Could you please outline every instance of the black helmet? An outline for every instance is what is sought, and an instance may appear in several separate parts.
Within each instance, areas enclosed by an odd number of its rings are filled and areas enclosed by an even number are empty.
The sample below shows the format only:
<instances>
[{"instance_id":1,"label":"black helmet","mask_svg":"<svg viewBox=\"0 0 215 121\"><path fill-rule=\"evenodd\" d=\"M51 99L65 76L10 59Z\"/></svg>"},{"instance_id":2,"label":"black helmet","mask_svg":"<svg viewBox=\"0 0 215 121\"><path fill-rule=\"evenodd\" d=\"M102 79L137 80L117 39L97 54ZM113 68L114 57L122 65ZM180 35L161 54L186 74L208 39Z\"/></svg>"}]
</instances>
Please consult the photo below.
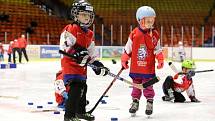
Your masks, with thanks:
<instances>
[{"instance_id":1,"label":"black helmet","mask_svg":"<svg viewBox=\"0 0 215 121\"><path fill-rule=\"evenodd\" d=\"M81 27L87 27L91 26L92 22L93 24L95 14L94 13L93 6L86 0L76 0L72 5L71 14L73 18L74 21L78 23ZM90 17L90 18L89 22L85 23L81 22L78 18L79 12L84 12L89 13Z\"/></svg>"}]
</instances>

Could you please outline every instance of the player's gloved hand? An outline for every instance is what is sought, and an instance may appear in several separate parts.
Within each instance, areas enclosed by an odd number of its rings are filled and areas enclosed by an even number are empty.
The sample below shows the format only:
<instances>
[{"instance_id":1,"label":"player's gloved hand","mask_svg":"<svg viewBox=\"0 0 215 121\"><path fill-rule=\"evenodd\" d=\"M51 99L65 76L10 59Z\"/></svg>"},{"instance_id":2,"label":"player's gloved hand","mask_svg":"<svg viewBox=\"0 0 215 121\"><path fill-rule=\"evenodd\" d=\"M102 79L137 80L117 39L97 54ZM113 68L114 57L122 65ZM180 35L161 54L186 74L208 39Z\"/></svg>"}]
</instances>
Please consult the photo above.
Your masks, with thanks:
<instances>
[{"instance_id":1,"label":"player's gloved hand","mask_svg":"<svg viewBox=\"0 0 215 121\"><path fill-rule=\"evenodd\" d=\"M156 58L158 61L157 69L159 69L163 68L164 64L164 60L163 53L161 52L157 54L156 57Z\"/></svg>"},{"instance_id":2,"label":"player's gloved hand","mask_svg":"<svg viewBox=\"0 0 215 121\"><path fill-rule=\"evenodd\" d=\"M179 74L177 74L179 73L175 74L173 78L174 80L178 79Z\"/></svg>"},{"instance_id":3,"label":"player's gloved hand","mask_svg":"<svg viewBox=\"0 0 215 121\"><path fill-rule=\"evenodd\" d=\"M96 74L97 75L106 76L109 72L110 71L107 67L103 67L105 66L100 62L96 60L96 62L95 60L92 64L96 66L96 68L93 68L93 70Z\"/></svg>"},{"instance_id":4,"label":"player's gloved hand","mask_svg":"<svg viewBox=\"0 0 215 121\"><path fill-rule=\"evenodd\" d=\"M189 96L189 97L191 101L191 102L195 102L198 103L202 101L200 101L194 96Z\"/></svg>"},{"instance_id":5,"label":"player's gloved hand","mask_svg":"<svg viewBox=\"0 0 215 121\"><path fill-rule=\"evenodd\" d=\"M188 73L186 75L188 79L193 78L191 77L195 76L195 71L190 70L189 72L188 70Z\"/></svg>"},{"instance_id":6,"label":"player's gloved hand","mask_svg":"<svg viewBox=\"0 0 215 121\"><path fill-rule=\"evenodd\" d=\"M90 57L87 49L85 48L78 48L74 54L73 55L76 61L80 66L84 66L90 61Z\"/></svg>"},{"instance_id":7,"label":"player's gloved hand","mask_svg":"<svg viewBox=\"0 0 215 121\"><path fill-rule=\"evenodd\" d=\"M101 72L96 75L105 76L108 74L110 70L106 67L100 67L98 72Z\"/></svg>"},{"instance_id":8,"label":"player's gloved hand","mask_svg":"<svg viewBox=\"0 0 215 121\"><path fill-rule=\"evenodd\" d=\"M158 69L164 68L163 67L164 65L164 61L162 60L158 60L157 70Z\"/></svg>"},{"instance_id":9,"label":"player's gloved hand","mask_svg":"<svg viewBox=\"0 0 215 121\"><path fill-rule=\"evenodd\" d=\"M124 69L128 69L129 68L128 63L129 58L130 59L129 55L127 53L123 53L121 57L121 64Z\"/></svg>"},{"instance_id":10,"label":"player's gloved hand","mask_svg":"<svg viewBox=\"0 0 215 121\"><path fill-rule=\"evenodd\" d=\"M63 91L61 95L63 96L63 98L67 100L68 98L68 93L65 91Z\"/></svg>"}]
</instances>

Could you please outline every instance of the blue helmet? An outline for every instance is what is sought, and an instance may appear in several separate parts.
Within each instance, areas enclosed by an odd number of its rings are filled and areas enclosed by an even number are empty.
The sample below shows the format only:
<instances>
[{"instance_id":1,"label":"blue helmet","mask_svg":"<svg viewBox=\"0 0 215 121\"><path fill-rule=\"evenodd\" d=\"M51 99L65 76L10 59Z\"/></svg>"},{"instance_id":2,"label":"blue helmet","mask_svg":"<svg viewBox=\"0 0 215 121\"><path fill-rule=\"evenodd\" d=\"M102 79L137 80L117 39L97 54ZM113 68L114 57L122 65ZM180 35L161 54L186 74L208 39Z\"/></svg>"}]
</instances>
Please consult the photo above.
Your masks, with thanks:
<instances>
[{"instance_id":1,"label":"blue helmet","mask_svg":"<svg viewBox=\"0 0 215 121\"><path fill-rule=\"evenodd\" d=\"M153 8L149 6L143 6L139 8L138 7L136 14L136 18L138 22L145 17L154 17L152 16L156 17L156 14Z\"/></svg>"}]
</instances>

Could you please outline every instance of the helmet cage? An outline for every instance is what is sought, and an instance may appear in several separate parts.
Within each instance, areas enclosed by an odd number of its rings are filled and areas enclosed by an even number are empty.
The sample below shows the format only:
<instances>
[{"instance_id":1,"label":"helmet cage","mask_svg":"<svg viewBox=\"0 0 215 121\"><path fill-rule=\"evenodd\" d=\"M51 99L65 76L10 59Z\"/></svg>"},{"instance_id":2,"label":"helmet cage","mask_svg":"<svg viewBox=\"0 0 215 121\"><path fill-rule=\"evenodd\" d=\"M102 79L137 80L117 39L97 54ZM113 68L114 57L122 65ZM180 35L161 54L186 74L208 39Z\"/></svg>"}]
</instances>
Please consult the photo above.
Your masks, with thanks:
<instances>
[{"instance_id":1,"label":"helmet cage","mask_svg":"<svg viewBox=\"0 0 215 121\"><path fill-rule=\"evenodd\" d=\"M141 21L143 18L150 17L156 17L156 14L153 8L149 6L143 6L139 8L138 8L136 12L136 19L137 21L142 27L151 28L154 28L152 26L154 25L149 25L149 27L148 26L147 24L147 26L143 25L142 25Z\"/></svg>"},{"instance_id":2,"label":"helmet cage","mask_svg":"<svg viewBox=\"0 0 215 121\"><path fill-rule=\"evenodd\" d=\"M74 3L71 10L71 14L74 20L75 21L82 27L90 27L94 20L94 16L95 16L93 9L93 8L89 3L85 2L77 2L75 3ZM83 23L79 20L77 16L79 15L79 12L85 12L90 13L90 18L89 22L85 23Z\"/></svg>"}]
</instances>

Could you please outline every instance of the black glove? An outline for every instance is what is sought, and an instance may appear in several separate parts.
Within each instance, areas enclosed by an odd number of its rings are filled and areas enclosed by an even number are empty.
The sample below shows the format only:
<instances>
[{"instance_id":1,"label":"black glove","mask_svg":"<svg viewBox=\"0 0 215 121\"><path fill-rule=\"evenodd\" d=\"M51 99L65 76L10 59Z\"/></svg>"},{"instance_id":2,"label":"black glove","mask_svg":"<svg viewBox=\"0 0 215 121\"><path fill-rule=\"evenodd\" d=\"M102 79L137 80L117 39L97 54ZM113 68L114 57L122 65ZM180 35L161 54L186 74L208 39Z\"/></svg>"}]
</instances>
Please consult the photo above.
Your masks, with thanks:
<instances>
[{"instance_id":1,"label":"black glove","mask_svg":"<svg viewBox=\"0 0 215 121\"><path fill-rule=\"evenodd\" d=\"M191 79L194 75L195 77L195 71L190 70L189 72L188 70L188 73L186 75L188 79Z\"/></svg>"},{"instance_id":2,"label":"black glove","mask_svg":"<svg viewBox=\"0 0 215 121\"><path fill-rule=\"evenodd\" d=\"M200 101L194 96L190 96L189 99L190 97L191 102L197 102L198 103L202 101Z\"/></svg>"},{"instance_id":3,"label":"black glove","mask_svg":"<svg viewBox=\"0 0 215 121\"><path fill-rule=\"evenodd\" d=\"M80 66L84 66L90 61L90 57L88 53L88 50L87 49L82 47L77 47L79 48L75 48L75 53L74 51L73 56L75 60Z\"/></svg>"},{"instance_id":4,"label":"black glove","mask_svg":"<svg viewBox=\"0 0 215 121\"><path fill-rule=\"evenodd\" d=\"M105 76L109 73L109 69L107 67L103 67L105 66L100 62L98 61L94 61L92 64L96 66L98 68L93 68L93 70L96 74L97 75Z\"/></svg>"}]
</instances>

